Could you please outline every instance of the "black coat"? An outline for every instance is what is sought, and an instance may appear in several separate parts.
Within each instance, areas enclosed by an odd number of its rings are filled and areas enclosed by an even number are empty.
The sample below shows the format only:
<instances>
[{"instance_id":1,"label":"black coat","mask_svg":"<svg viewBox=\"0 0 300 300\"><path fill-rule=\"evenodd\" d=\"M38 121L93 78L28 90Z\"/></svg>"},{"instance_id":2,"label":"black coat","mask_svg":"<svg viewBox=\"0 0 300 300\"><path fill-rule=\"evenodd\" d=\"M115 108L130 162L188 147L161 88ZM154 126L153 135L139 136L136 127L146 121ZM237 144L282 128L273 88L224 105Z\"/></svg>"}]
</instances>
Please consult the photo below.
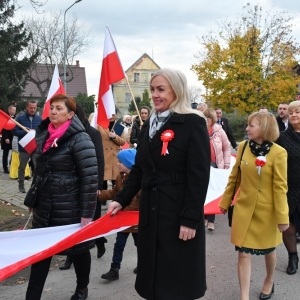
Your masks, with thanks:
<instances>
[{"instance_id":1,"label":"black coat","mask_svg":"<svg viewBox=\"0 0 300 300\"><path fill-rule=\"evenodd\" d=\"M140 122L138 118L139 117L137 117L132 127L130 137L130 142L132 145L136 143L137 145L138 143L138 138L140 131Z\"/></svg>"},{"instance_id":2,"label":"black coat","mask_svg":"<svg viewBox=\"0 0 300 300\"><path fill-rule=\"evenodd\" d=\"M88 218L92 218L96 207L98 183L97 163L94 145L77 116L74 116L69 127L63 135L57 142L58 147L50 149L42 154L42 148L49 135L47 128L49 124L49 118L43 121L38 127L36 134L36 140L38 147L36 153L37 153L35 174L33 182L36 180L36 176L42 176L42 181L38 188L38 196L37 205L34 210L32 224L34 228L39 228L66 225L73 224L81 222L81 217ZM77 254L93 246L95 242L87 242L76 245L64 254ZM44 165L48 159L47 167L45 170Z\"/></svg>"},{"instance_id":3,"label":"black coat","mask_svg":"<svg viewBox=\"0 0 300 300\"><path fill-rule=\"evenodd\" d=\"M285 131L286 129L284 122L282 120L278 115L276 118L276 119L280 133L281 131Z\"/></svg>"},{"instance_id":4,"label":"black coat","mask_svg":"<svg viewBox=\"0 0 300 300\"><path fill-rule=\"evenodd\" d=\"M12 148L13 131L14 130L7 130L3 128L2 130L1 147L2 150L11 150ZM7 140L8 138L10 142L9 144L5 143L6 138ZM7 113L8 115L10 114L8 113Z\"/></svg>"},{"instance_id":5,"label":"black coat","mask_svg":"<svg viewBox=\"0 0 300 300\"><path fill-rule=\"evenodd\" d=\"M300 168L300 135L295 132L291 125L289 125L288 129L280 132L280 136L276 142L278 144L286 150L288 155L287 166L288 166L287 171L288 172L287 176L288 190L287 194L289 209L289 214L293 214L295 210L300 204L300 188L299 184Z\"/></svg>"},{"instance_id":6,"label":"black coat","mask_svg":"<svg viewBox=\"0 0 300 300\"><path fill-rule=\"evenodd\" d=\"M130 204L131 200L141 187L140 212L138 242L138 268L135 289L143 298L159 300L186 300L195 299L203 296L206 290L205 241L203 208L206 196L209 179L210 167L210 149L206 123L204 119L195 114L178 114L174 113L149 142L149 118L143 125L139 138L135 163L123 188L115 198L123 207ZM162 146L161 135L165 130L172 130L175 134L174 139L169 142L168 148L169 154L161 155ZM196 229L196 237L188 241L179 240L179 233L181 225Z\"/></svg>"},{"instance_id":7,"label":"black coat","mask_svg":"<svg viewBox=\"0 0 300 300\"><path fill-rule=\"evenodd\" d=\"M226 134L233 148L236 148L237 146L237 144L231 130L228 119L226 118L221 118L221 123L222 127Z\"/></svg>"}]
</instances>

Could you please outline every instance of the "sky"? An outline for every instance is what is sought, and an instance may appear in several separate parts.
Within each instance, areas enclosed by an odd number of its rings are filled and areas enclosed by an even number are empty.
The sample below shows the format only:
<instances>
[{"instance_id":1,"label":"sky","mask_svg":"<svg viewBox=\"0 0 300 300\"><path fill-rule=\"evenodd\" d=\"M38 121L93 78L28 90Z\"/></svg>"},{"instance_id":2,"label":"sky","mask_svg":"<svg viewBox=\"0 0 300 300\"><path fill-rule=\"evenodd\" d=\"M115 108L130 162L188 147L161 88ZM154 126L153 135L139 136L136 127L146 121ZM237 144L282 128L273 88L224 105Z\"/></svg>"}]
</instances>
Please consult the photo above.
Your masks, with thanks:
<instances>
[{"instance_id":1,"label":"sky","mask_svg":"<svg viewBox=\"0 0 300 300\"><path fill-rule=\"evenodd\" d=\"M218 31L218 23L225 20L235 20L243 13L242 9L248 2L255 6L258 2L248 0L165 0L153 0L149 1L133 0L113 0L109 1L97 0L83 0L68 10L67 15L75 14L81 27L90 32L91 43L87 51L74 58L80 61L80 66L85 67L87 80L88 95L95 94L97 99L98 94L103 53L105 27L109 26L121 60L124 70L128 69L142 54L147 53L162 68L173 68L182 70L187 77L189 85L203 88L196 75L190 69L192 64L197 62L196 56L201 49L199 39L202 35L206 35L211 30ZM260 0L259 4L265 12L270 10L274 11L284 11L295 15L294 22L293 36L300 42L300 7L295 0ZM76 1L74 0L49 0L41 10L45 12L50 10L59 11L64 11ZM21 7L16 14L16 19L37 14L30 4L30 0L18 0Z\"/></svg>"}]
</instances>

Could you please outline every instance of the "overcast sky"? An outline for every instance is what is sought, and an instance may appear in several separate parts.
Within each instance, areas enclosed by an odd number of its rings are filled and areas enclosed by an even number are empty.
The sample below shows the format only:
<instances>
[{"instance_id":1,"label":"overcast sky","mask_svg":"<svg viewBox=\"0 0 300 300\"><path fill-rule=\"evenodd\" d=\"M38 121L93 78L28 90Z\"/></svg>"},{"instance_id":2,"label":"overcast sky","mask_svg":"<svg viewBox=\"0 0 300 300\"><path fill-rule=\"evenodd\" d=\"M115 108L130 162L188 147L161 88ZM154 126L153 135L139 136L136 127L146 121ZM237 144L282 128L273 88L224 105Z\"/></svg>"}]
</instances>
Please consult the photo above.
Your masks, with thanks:
<instances>
[{"instance_id":1,"label":"overcast sky","mask_svg":"<svg viewBox=\"0 0 300 300\"><path fill-rule=\"evenodd\" d=\"M248 0L159 0L144 1L138 0L83 0L68 10L67 15L75 14L83 27L89 29L92 42L88 51L75 58L86 71L88 91L89 95L95 94L97 99L98 94L104 42L105 26L109 26L117 48L124 70L128 68L145 52L152 57L160 67L176 68L182 70L188 78L189 85L201 86L196 76L190 69L192 64L196 61L194 57L201 49L197 38L207 33L209 29L217 29L217 22L223 20L234 20L242 13L242 7L248 2L254 4L258 3L264 10L285 11L295 14L294 35L300 43L300 5L294 0L261 0L256 2ZM48 0L43 10L60 10L64 12L76 0ZM21 17L21 15L36 14L30 4L29 0L18 0L23 7L17 12L16 17Z\"/></svg>"}]
</instances>

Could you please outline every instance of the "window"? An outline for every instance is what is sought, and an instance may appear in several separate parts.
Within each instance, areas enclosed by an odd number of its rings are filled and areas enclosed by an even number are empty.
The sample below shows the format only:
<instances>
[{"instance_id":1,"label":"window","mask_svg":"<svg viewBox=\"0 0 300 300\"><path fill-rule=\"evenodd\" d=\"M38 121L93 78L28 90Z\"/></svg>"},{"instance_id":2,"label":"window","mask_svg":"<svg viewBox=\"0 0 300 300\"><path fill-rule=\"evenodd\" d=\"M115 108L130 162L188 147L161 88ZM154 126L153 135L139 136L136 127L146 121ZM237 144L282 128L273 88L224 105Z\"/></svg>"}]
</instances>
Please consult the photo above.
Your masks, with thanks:
<instances>
[{"instance_id":1,"label":"window","mask_svg":"<svg viewBox=\"0 0 300 300\"><path fill-rule=\"evenodd\" d=\"M125 101L126 103L130 103L131 101L131 95L128 91L126 94L125 92Z\"/></svg>"},{"instance_id":2,"label":"window","mask_svg":"<svg viewBox=\"0 0 300 300\"><path fill-rule=\"evenodd\" d=\"M140 74L138 73L134 73L134 82L139 82L140 80Z\"/></svg>"},{"instance_id":3,"label":"window","mask_svg":"<svg viewBox=\"0 0 300 300\"><path fill-rule=\"evenodd\" d=\"M143 82L147 82L148 80L148 74L146 73L142 73L142 80Z\"/></svg>"}]
</instances>

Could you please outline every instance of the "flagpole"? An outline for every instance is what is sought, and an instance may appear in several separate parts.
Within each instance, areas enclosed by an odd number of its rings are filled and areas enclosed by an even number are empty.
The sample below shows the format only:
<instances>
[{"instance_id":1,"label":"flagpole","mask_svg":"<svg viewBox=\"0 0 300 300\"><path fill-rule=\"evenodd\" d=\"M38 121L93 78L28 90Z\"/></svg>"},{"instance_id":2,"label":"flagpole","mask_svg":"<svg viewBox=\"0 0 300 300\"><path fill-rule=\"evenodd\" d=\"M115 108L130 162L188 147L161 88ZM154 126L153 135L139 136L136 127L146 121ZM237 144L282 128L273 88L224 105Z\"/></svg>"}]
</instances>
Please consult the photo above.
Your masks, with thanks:
<instances>
[{"instance_id":1,"label":"flagpole","mask_svg":"<svg viewBox=\"0 0 300 300\"><path fill-rule=\"evenodd\" d=\"M14 119L13 118L9 119L12 121L18 126L24 130L24 131L29 132L29 130Z\"/></svg>"},{"instance_id":2,"label":"flagpole","mask_svg":"<svg viewBox=\"0 0 300 300\"><path fill-rule=\"evenodd\" d=\"M142 126L143 122L141 118L140 113L135 100L132 90L130 85L126 74L125 73L125 78L130 92L131 94L132 100L134 104L136 110L140 121Z\"/></svg>"}]
</instances>

